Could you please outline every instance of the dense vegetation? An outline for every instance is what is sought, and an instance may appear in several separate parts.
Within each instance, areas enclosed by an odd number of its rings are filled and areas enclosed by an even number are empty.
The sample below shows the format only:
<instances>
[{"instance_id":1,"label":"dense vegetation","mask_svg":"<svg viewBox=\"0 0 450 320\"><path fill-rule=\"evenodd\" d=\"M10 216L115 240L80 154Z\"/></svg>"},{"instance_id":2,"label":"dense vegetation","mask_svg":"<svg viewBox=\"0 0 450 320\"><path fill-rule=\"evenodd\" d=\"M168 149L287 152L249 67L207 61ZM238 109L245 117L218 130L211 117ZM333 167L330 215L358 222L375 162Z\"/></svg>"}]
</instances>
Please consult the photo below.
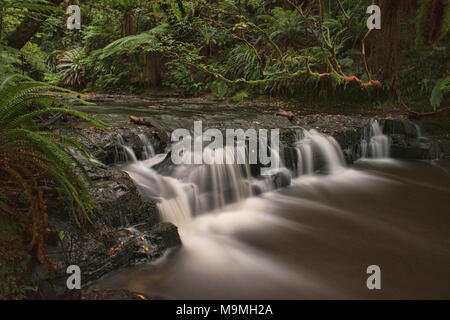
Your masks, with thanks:
<instances>
[{"instance_id":1,"label":"dense vegetation","mask_svg":"<svg viewBox=\"0 0 450 320\"><path fill-rule=\"evenodd\" d=\"M68 204L76 221L87 220L95 205L89 194L89 179L73 150L89 160L91 154L78 140L67 137L68 129L61 130L52 119L64 115L80 117L102 127L95 119L63 106L61 101L55 99L55 93L73 95L77 92L110 92L148 94L159 92L188 96L208 95L237 101L254 97L289 99L303 104L323 104L332 107L336 103L365 105L369 108L395 106L421 113L439 112L447 108L450 88L449 63L449 46L450 4L441 0L227 0L214 1L192 0L1 0L0 5L0 239L0 297L23 297L30 288L23 285L26 281L19 276L29 268L30 259L49 264L45 249L45 242L48 235L46 205L47 197L59 197ZM70 4L79 4L81 8L82 30L67 30L65 8ZM368 30L366 9L372 3L381 7L381 30Z\"/></svg>"},{"instance_id":2,"label":"dense vegetation","mask_svg":"<svg viewBox=\"0 0 450 320\"><path fill-rule=\"evenodd\" d=\"M1 72L19 72L50 83L85 91L149 93L162 90L187 95L213 94L221 98L230 97L236 100L257 96L272 96L295 99L302 102L322 102L345 101L380 106L401 100L419 111L430 111L441 107L449 89L448 62L448 29L450 21L449 6L446 1L436 0L362 1L352 0L279 0L170 1L142 0L79 0L82 16L82 30L67 30L64 11L70 1L54 0L28 0L20 2L7 0L0 5ZM366 22L369 17L366 10L373 2L381 7L381 30L367 31Z\"/></svg>"}]
</instances>

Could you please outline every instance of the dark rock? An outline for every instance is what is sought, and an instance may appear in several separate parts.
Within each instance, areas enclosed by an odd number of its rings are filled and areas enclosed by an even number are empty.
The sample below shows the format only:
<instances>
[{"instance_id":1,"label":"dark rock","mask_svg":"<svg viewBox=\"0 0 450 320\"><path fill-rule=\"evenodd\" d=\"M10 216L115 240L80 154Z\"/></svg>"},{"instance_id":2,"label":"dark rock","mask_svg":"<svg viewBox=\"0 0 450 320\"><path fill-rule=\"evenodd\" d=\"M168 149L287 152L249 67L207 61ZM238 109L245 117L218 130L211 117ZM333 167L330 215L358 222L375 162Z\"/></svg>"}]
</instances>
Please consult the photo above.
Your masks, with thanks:
<instances>
[{"instance_id":1,"label":"dark rock","mask_svg":"<svg viewBox=\"0 0 450 320\"><path fill-rule=\"evenodd\" d=\"M383 133L390 136L395 135L404 135L407 139L414 138L418 138L418 132L417 127L414 123L409 120L405 118L396 118L392 119L381 119L381 123L383 127Z\"/></svg>"},{"instance_id":2,"label":"dark rock","mask_svg":"<svg viewBox=\"0 0 450 320\"><path fill-rule=\"evenodd\" d=\"M394 119L382 119L383 133L390 136L392 144L391 147L391 157L399 159L411 159L429 160L438 159L442 157L439 143L431 139L421 136L417 125L405 118L396 118Z\"/></svg>"},{"instance_id":3,"label":"dark rock","mask_svg":"<svg viewBox=\"0 0 450 320\"><path fill-rule=\"evenodd\" d=\"M152 228L151 233L156 236L161 238L162 242L161 241L162 248L166 249L175 247L181 245L181 240L178 233L178 228L174 225L170 223L160 223L158 224Z\"/></svg>"},{"instance_id":4,"label":"dark rock","mask_svg":"<svg viewBox=\"0 0 450 320\"><path fill-rule=\"evenodd\" d=\"M108 167L100 163L96 166L90 165L84 160L84 164L94 184L92 194L98 205L98 210L90 217L91 223L85 221L79 228L65 208L60 207L60 201L50 202L48 208L52 238L47 249L49 256L56 269L49 274L45 274L36 269L34 282L40 285L42 295L46 297L59 296L66 292L66 270L69 265L76 265L80 267L83 286L114 270L154 259L162 255L164 250L180 244L176 227L167 224L159 225L159 220L155 202L142 196L127 173L115 168ZM141 230L150 230L150 232L141 233L127 227L139 224Z\"/></svg>"},{"instance_id":5,"label":"dark rock","mask_svg":"<svg viewBox=\"0 0 450 320\"><path fill-rule=\"evenodd\" d=\"M450 157L450 139L440 139L438 142L440 146L440 148L442 152L446 158Z\"/></svg>"},{"instance_id":6,"label":"dark rock","mask_svg":"<svg viewBox=\"0 0 450 320\"><path fill-rule=\"evenodd\" d=\"M167 146L167 137L159 133L153 128L149 128L145 126L140 126L131 125L123 127L115 127L110 130L105 131L95 128L81 128L79 132L86 137L86 143L93 146L90 149L96 159L107 165L124 162L127 157L120 140L123 140L124 144L132 149L138 159L144 159L145 146L144 143L143 138L148 140L156 153L160 153L164 152Z\"/></svg>"}]
</instances>

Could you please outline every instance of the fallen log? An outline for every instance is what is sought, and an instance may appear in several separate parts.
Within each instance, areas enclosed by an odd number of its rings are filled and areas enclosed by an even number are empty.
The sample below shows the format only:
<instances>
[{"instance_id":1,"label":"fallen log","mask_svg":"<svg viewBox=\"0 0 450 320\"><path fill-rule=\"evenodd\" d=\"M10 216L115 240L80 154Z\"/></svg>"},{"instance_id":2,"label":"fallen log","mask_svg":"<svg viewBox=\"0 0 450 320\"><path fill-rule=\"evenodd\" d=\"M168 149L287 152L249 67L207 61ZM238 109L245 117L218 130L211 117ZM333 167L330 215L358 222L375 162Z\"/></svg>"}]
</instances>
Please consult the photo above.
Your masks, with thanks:
<instances>
[{"instance_id":1,"label":"fallen log","mask_svg":"<svg viewBox=\"0 0 450 320\"><path fill-rule=\"evenodd\" d=\"M132 115L130 115L130 121L135 124L140 125L151 127L154 127L152 123L142 118L137 117Z\"/></svg>"},{"instance_id":2,"label":"fallen log","mask_svg":"<svg viewBox=\"0 0 450 320\"><path fill-rule=\"evenodd\" d=\"M275 114L278 116L280 116L287 117L291 122L294 118L294 113L290 111L286 111L281 109Z\"/></svg>"}]
</instances>

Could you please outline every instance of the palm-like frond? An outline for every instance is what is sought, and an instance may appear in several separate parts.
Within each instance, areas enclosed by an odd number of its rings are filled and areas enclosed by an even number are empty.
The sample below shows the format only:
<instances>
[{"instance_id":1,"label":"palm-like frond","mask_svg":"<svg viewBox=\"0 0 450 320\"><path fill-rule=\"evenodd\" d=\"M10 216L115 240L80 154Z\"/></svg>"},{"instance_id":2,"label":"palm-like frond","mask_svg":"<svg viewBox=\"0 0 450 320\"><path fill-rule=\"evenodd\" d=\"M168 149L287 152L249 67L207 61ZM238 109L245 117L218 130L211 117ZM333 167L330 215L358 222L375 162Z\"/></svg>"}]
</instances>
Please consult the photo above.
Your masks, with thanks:
<instances>
[{"instance_id":1,"label":"palm-like frond","mask_svg":"<svg viewBox=\"0 0 450 320\"><path fill-rule=\"evenodd\" d=\"M227 73L233 78L244 78L250 80L255 80L261 78L262 74L262 68L261 63L257 54L254 49L247 44L241 44L232 49L230 53L226 67Z\"/></svg>"},{"instance_id":2,"label":"palm-like frond","mask_svg":"<svg viewBox=\"0 0 450 320\"><path fill-rule=\"evenodd\" d=\"M105 59L115 55L128 54L134 53L138 49L144 46L148 47L146 50L157 49L159 44L158 37L166 33L168 26L167 24L163 24L156 27L151 30L141 33L137 35L128 36L117 40L111 43L102 50L102 54L100 55L100 59Z\"/></svg>"}]
</instances>

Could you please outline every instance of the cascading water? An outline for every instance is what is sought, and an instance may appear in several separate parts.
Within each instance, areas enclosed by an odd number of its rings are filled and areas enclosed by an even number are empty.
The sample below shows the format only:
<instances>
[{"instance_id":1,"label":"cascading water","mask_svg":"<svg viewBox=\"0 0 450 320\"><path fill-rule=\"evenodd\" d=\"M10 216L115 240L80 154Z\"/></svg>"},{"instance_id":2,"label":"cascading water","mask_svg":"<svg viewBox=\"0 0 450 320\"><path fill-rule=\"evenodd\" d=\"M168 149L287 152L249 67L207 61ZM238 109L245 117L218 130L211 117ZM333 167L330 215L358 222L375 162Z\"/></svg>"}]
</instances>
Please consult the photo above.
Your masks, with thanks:
<instances>
[{"instance_id":1,"label":"cascading water","mask_svg":"<svg viewBox=\"0 0 450 320\"><path fill-rule=\"evenodd\" d=\"M382 128L377 120L371 120L369 128L364 128L363 137L360 144L361 148L361 158L385 158L389 157L390 145L390 141L389 137L383 134Z\"/></svg>"},{"instance_id":2,"label":"cascading water","mask_svg":"<svg viewBox=\"0 0 450 320\"><path fill-rule=\"evenodd\" d=\"M115 151L115 161L118 162L122 162L137 161L137 158L133 149L126 144L121 134L117 134L116 136L117 142L115 143L117 143Z\"/></svg>"},{"instance_id":3,"label":"cascading water","mask_svg":"<svg viewBox=\"0 0 450 320\"><path fill-rule=\"evenodd\" d=\"M273 175L296 176L310 175L317 171L335 173L345 168L345 161L342 150L337 142L333 137L322 134L313 129L309 130L302 129L298 134L298 140L296 144L296 163L292 172L283 166L282 158L279 162L282 168L272 172L273 176L264 177L252 177L250 166L248 160L248 148L232 148L224 147L218 151L207 146L202 150L191 150L183 154L184 160L192 160L199 156L212 164L184 165L169 165L168 173L162 174L158 173L154 166L166 160L170 153L156 155L150 142L144 134L137 135L143 144L142 156L143 160L138 161L133 149L126 144L122 136L118 133L117 138L119 147L123 152L118 152L118 159L127 162L124 169L147 196L158 200L158 209L162 220L171 222L179 227L181 235L191 228L191 221L194 216L221 208L231 203L239 202L255 194L252 190L257 190L257 194L268 192L276 189L280 185L274 182ZM375 158L386 157L389 153L389 139L382 134L382 130L377 121L371 121L369 133L365 135L361 143L363 157L369 156ZM241 158L247 160L238 164L226 164L227 158L236 159ZM222 162L212 161L218 154L223 157ZM280 154L276 154L276 158L280 158ZM267 148L271 146L260 146Z\"/></svg>"},{"instance_id":4,"label":"cascading water","mask_svg":"<svg viewBox=\"0 0 450 320\"><path fill-rule=\"evenodd\" d=\"M223 207L228 203L237 202L253 194L249 180L250 174L248 165L226 164L180 165L175 167L169 176L160 175L151 167L159 162L149 160L145 161L139 161L128 164L124 169L140 188L142 192L148 196L158 200L157 208L163 221L171 222L179 227L180 236L184 237L189 232L192 218L197 214ZM224 148L224 156L230 153ZM164 160L165 154L159 161Z\"/></svg>"},{"instance_id":5,"label":"cascading water","mask_svg":"<svg viewBox=\"0 0 450 320\"><path fill-rule=\"evenodd\" d=\"M345 167L345 160L341 149L337 142L334 138L322 134L313 129L309 131L305 130L302 131L300 140L296 143L297 159L297 176L311 174L315 171L317 167L321 166L329 172L335 172Z\"/></svg>"},{"instance_id":6,"label":"cascading water","mask_svg":"<svg viewBox=\"0 0 450 320\"><path fill-rule=\"evenodd\" d=\"M145 134L138 134L138 136L141 141L143 146L142 157L145 160L155 156L155 151L152 145L149 140Z\"/></svg>"},{"instance_id":7,"label":"cascading water","mask_svg":"<svg viewBox=\"0 0 450 320\"><path fill-rule=\"evenodd\" d=\"M119 141L126 152L129 163L123 168L146 195L159 201L157 206L162 220L170 222L178 226L182 238L191 228L193 217L201 213L208 212L221 208L231 203L239 202L253 195L253 188L259 193L272 191L279 186L273 177L277 175L290 177L292 173L287 169L283 167L272 172L273 176L264 176L252 177L250 167L248 163L248 148L231 148L225 147L217 151L206 146L204 150L191 150L183 154L184 160L193 160L200 151L201 157L211 164L187 165L169 165L169 176L160 174L152 167L166 159L171 154L151 156L147 160L137 161L132 148L126 146L120 136ZM314 130L303 130L299 135L299 140L297 144L297 176L311 174L317 170L324 170L331 173L337 172L345 166L345 161L341 149L334 138L324 135ZM153 150L146 136L140 136L144 146L144 159L146 154L154 155ZM247 161L239 161L243 164L226 164L227 158L236 159L241 158ZM211 161L218 154L224 158L222 162ZM283 162L279 154L275 154L282 167ZM277 151L271 150L269 146L259 146L268 148L271 153Z\"/></svg>"},{"instance_id":8,"label":"cascading water","mask_svg":"<svg viewBox=\"0 0 450 320\"><path fill-rule=\"evenodd\" d=\"M104 280L104 284L166 298L195 299L228 299L371 298L373 293L365 288L365 269L369 263L379 263L400 281L396 287L385 286L381 293L387 297L403 297L420 282L426 293L429 288L440 298L442 279L448 278L448 260L442 260L448 250L440 239L449 235L438 218L430 230L417 230L425 217L422 209L437 204L442 206L441 211L448 206L448 187L434 188L417 180L418 171L393 161L360 161L352 168L346 169L342 151L335 140L314 130L299 132L293 175L297 176L289 188L252 198L255 184L263 191L274 191L273 177L253 177L248 165L205 164L199 165L171 165L168 160L169 154L158 154L141 161L130 160L123 168L146 195L159 201L157 205L162 220L171 222L177 226L183 242L182 247L169 253L162 259ZM383 137L379 123L372 122L365 138L365 157L384 157L388 155L389 141ZM392 268L392 255L402 257L407 263ZM405 273L414 276L417 269L426 276L412 283ZM430 175L440 179L444 175L431 169L423 175L428 179ZM397 189L399 194L415 194L404 202L392 191ZM430 273L430 260L437 273ZM288 171L283 167L273 175ZM383 166L388 166L386 172L379 172ZM405 254L411 247L415 254ZM396 171L400 173L396 178L391 173ZM233 155L223 150L225 156ZM196 155L186 154L190 159ZM151 245L143 242L144 247Z\"/></svg>"}]
</instances>

